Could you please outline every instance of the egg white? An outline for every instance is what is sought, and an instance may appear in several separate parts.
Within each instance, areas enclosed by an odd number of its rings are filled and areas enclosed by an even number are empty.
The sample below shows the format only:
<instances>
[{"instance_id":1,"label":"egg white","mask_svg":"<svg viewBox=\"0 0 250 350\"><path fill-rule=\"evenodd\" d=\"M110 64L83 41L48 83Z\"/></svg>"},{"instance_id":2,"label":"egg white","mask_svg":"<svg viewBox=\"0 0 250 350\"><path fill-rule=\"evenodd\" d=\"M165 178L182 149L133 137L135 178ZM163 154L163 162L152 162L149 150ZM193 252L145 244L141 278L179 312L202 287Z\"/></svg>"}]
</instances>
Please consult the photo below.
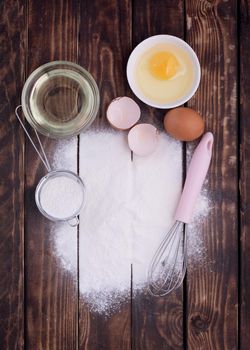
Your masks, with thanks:
<instances>
[{"instance_id":1,"label":"egg white","mask_svg":"<svg viewBox=\"0 0 250 350\"><path fill-rule=\"evenodd\" d=\"M172 103L186 95L192 87L194 79L194 71L192 63L187 52L183 49L171 44L159 44L152 47L146 51L139 57L135 66L135 74L138 87L144 95L152 100L152 102L163 103ZM150 60L152 56L161 51L167 51L173 54L177 59L180 65L180 67L175 75L171 78L167 80L160 80L153 76L150 70Z\"/></svg>"}]
</instances>

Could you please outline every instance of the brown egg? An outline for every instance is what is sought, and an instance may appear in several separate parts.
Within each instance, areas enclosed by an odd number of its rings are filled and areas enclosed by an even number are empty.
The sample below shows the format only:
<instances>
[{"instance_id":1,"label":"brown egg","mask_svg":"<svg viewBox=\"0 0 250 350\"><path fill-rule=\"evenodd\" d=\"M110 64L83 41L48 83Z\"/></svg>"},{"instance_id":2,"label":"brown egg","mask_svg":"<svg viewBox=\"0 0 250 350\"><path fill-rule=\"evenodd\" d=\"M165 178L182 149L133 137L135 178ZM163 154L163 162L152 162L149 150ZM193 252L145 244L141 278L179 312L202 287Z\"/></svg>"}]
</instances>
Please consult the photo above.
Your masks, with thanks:
<instances>
[{"instance_id":1,"label":"brown egg","mask_svg":"<svg viewBox=\"0 0 250 350\"><path fill-rule=\"evenodd\" d=\"M194 110L190 108L184 107L180 107L171 110L165 115L164 122L164 128L170 135L178 140L185 141L192 141L196 139L202 135L204 131L205 126L204 122L199 113Z\"/></svg>"}]
</instances>

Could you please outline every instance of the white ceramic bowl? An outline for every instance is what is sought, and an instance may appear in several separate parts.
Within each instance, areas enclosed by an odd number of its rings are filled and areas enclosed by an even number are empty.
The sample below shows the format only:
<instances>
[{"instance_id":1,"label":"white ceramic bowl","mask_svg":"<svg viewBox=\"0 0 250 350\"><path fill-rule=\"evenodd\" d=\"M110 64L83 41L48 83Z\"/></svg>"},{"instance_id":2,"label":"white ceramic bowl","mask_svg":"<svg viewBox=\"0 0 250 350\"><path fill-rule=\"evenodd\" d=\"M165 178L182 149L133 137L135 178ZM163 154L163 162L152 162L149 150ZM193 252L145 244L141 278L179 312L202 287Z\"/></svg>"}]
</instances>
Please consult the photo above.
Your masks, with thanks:
<instances>
[{"instance_id":1,"label":"white ceramic bowl","mask_svg":"<svg viewBox=\"0 0 250 350\"><path fill-rule=\"evenodd\" d=\"M166 109L173 108L182 105L190 99L195 93L199 85L201 72L200 71L200 64L197 56L194 51L186 42L179 38L174 36L161 34L149 37L136 46L132 52L129 58L127 65L127 77L130 87L136 96L142 101L148 105L159 108ZM161 44L162 43L173 44L185 50L188 54L190 58L193 65L194 71L194 78L193 83L191 87L187 93L183 96L175 101L170 103L158 103L144 95L140 88L138 86L135 79L135 73L134 71L137 64L137 59L146 51L157 44Z\"/></svg>"}]
</instances>

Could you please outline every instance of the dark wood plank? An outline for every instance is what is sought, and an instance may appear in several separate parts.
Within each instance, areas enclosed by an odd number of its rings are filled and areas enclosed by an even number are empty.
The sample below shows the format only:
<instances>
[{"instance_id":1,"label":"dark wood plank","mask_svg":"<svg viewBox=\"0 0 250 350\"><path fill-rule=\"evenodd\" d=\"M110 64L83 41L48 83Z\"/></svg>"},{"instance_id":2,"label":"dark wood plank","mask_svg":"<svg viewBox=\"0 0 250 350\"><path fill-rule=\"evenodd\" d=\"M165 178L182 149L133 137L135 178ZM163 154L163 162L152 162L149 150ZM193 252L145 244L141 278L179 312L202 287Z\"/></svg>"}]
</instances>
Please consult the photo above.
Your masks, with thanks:
<instances>
[{"instance_id":1,"label":"dark wood plank","mask_svg":"<svg viewBox=\"0 0 250 350\"><path fill-rule=\"evenodd\" d=\"M24 137L14 115L14 109L20 102L21 89L24 81L25 66L26 30L25 1L15 1L9 0L0 2L0 79L1 83L0 96L0 120L0 172L1 176L0 185L0 263L0 349L24 349L24 310L23 306L24 290L24 268L23 264L24 254L24 205L23 201L24 191Z\"/></svg>"},{"instance_id":2,"label":"dark wood plank","mask_svg":"<svg viewBox=\"0 0 250 350\"><path fill-rule=\"evenodd\" d=\"M178 290L162 298L153 298L147 294L139 293L134 293L133 308L133 349L139 350L152 349L183 349L183 291L180 287ZM162 0L145 2L138 0L133 1L133 46L135 46L147 37L158 34L168 34L175 35L182 38L184 35L184 5L183 1L166 1ZM142 120L154 123L161 129L163 125L163 118L166 111L149 107L138 101L142 111Z\"/></svg>"},{"instance_id":3,"label":"dark wood plank","mask_svg":"<svg viewBox=\"0 0 250 350\"><path fill-rule=\"evenodd\" d=\"M207 130L213 131L215 137L213 157L208 177L207 189L214 201L214 207L209 215L200 226L200 231L206 246L206 260L196 265L195 270L191 268L194 263L190 256L187 280L188 326L187 330L188 340L188 349L237 349L237 318L238 294L237 285L238 253L237 192L238 188L237 173L237 51L237 17L236 1L227 2L218 0L214 1L186 0L187 40L197 53L201 63L202 71L202 77L199 89L195 96L187 105L199 111L205 120Z\"/></svg>"},{"instance_id":4,"label":"dark wood plank","mask_svg":"<svg viewBox=\"0 0 250 350\"><path fill-rule=\"evenodd\" d=\"M79 47L79 63L84 67L93 75L96 80L100 90L101 103L99 117L96 121L93 127L95 128L107 126L106 117L106 110L108 105L115 97L127 95L128 89L126 81L126 64L129 53L131 49L131 5L129 0L122 1L114 0L87 0L81 3L81 17ZM92 313L82 299L79 308L80 318L79 327L80 349L87 349L95 350L105 349L109 350L116 349L131 349L131 307L129 302L122 307L122 309L106 318L102 315Z\"/></svg>"},{"instance_id":5,"label":"dark wood plank","mask_svg":"<svg viewBox=\"0 0 250 350\"><path fill-rule=\"evenodd\" d=\"M239 44L240 56L240 137L240 149L241 153L240 166L240 202L241 236L241 268L240 313L240 342L242 350L246 350L249 348L250 340L250 281L249 277L250 273L250 234L249 230L250 226L250 192L249 188L250 180L250 176L249 172L250 166L250 143L249 139L250 131L250 121L249 117L250 113L250 105L249 101L250 91L250 77L249 73L250 51L250 34L249 30L250 26L250 0L246 0L241 2L240 7L240 16L239 20L240 30L240 40Z\"/></svg>"},{"instance_id":6,"label":"dark wood plank","mask_svg":"<svg viewBox=\"0 0 250 350\"><path fill-rule=\"evenodd\" d=\"M39 213L34 202L34 191L39 180L46 172L31 145L27 142L26 185L26 198L25 202L26 212L26 276L26 282L27 332L26 336L28 349L44 349L76 349L78 342L78 296L77 273L77 228L72 233L72 251L75 251L75 264L71 275L63 270L59 260L55 255L54 229L58 226L50 222ZM30 1L28 10L29 26L27 71L29 75L36 67L49 61L59 60L77 61L78 37L78 1L63 0L49 1ZM59 142L54 140L43 138L46 153L51 160ZM77 170L77 147L76 145L75 158L75 170Z\"/></svg>"}]
</instances>

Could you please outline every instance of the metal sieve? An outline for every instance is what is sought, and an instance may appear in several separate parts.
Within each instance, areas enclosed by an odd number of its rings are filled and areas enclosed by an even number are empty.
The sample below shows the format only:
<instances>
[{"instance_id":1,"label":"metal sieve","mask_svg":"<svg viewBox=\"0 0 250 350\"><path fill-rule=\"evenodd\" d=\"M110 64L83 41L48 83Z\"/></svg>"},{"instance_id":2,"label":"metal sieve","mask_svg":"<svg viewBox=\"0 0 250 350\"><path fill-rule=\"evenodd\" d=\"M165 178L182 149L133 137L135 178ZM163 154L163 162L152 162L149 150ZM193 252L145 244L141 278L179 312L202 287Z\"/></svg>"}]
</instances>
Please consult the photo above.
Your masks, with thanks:
<instances>
[{"instance_id":1,"label":"metal sieve","mask_svg":"<svg viewBox=\"0 0 250 350\"><path fill-rule=\"evenodd\" d=\"M58 222L58 221L62 221L66 222L71 226L76 226L79 224L79 220L78 216L82 208L84 203L85 193L85 187L83 182L81 178L75 173L71 171L63 169L57 170L52 170L46 155L39 136L35 128L34 130L36 137L38 141L41 152L35 144L30 134L23 123L18 113L18 109L22 107L20 104L15 110L15 114L23 129L30 141L32 145L48 172L45 176L41 178L41 179L36 187L35 196L35 201L39 211L41 212L41 214L50 220ZM82 199L77 208L70 215L66 215L60 218L53 215L46 210L42 204L41 199L41 195L44 189L46 184L52 179L63 177L70 179L79 187L79 189L82 193Z\"/></svg>"},{"instance_id":2,"label":"metal sieve","mask_svg":"<svg viewBox=\"0 0 250 350\"><path fill-rule=\"evenodd\" d=\"M42 178L39 182L36 188L35 194L35 198L36 204L40 212L47 218L53 221L66 221L71 226L75 226L79 224L78 216L83 206L84 202L85 187L83 182L80 177L73 172L66 170L63 169L51 171ZM82 195L81 203L78 203L78 205L74 212L67 216L61 217L56 216L49 212L49 210L45 208L41 199L43 193L46 186L51 180L55 179L59 179L61 177L67 178L74 182L79 191Z\"/></svg>"}]
</instances>

